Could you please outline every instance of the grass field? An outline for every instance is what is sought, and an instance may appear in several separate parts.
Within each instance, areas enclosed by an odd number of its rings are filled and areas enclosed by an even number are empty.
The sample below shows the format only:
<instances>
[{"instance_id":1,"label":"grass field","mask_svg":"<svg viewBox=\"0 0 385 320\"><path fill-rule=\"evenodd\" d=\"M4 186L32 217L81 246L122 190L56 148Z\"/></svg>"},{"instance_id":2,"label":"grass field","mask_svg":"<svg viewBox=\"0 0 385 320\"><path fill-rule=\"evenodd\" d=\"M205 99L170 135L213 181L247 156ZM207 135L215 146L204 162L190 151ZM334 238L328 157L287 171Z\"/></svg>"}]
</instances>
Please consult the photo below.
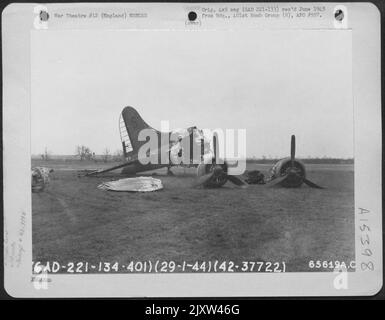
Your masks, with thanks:
<instances>
[{"instance_id":1,"label":"grass field","mask_svg":"<svg viewBox=\"0 0 385 320\"><path fill-rule=\"evenodd\" d=\"M57 261L63 264L70 262L117 262L127 265L130 261L159 260L174 261L178 263L214 260L239 262L245 261L286 262L288 272L313 271L326 271L309 269L309 260L343 261L347 263L354 259L353 165L307 165L308 178L326 189L320 190L304 186L299 189L267 188L262 185L251 185L246 189L240 189L228 183L221 189L205 189L193 188L194 170L174 168L175 177L163 175L166 170L160 170L158 176L163 182L164 190L151 193L115 193L96 189L99 183L120 178L118 174L108 177L78 178L75 169L102 167L100 163L74 161L70 162L32 160L32 166L41 165L54 168L50 184L46 191L32 195L33 220L33 261ZM259 169L265 174L270 166L252 164L247 169Z\"/></svg>"}]
</instances>

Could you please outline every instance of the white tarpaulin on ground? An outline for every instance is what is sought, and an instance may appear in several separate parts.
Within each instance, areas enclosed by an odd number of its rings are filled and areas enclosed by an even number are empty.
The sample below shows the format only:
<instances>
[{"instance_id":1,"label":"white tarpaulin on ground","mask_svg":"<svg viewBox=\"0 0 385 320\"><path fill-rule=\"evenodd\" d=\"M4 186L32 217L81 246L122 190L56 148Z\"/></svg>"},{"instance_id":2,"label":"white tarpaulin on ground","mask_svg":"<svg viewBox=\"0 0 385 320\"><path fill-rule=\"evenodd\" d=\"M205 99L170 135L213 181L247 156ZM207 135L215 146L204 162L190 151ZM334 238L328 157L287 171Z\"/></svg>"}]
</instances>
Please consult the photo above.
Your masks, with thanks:
<instances>
[{"instance_id":1,"label":"white tarpaulin on ground","mask_svg":"<svg viewBox=\"0 0 385 320\"><path fill-rule=\"evenodd\" d=\"M97 186L99 189L112 191L129 192L149 192L158 190L163 189L163 186L161 180L150 177L136 177L132 178L127 178L109 182L105 182Z\"/></svg>"}]
</instances>

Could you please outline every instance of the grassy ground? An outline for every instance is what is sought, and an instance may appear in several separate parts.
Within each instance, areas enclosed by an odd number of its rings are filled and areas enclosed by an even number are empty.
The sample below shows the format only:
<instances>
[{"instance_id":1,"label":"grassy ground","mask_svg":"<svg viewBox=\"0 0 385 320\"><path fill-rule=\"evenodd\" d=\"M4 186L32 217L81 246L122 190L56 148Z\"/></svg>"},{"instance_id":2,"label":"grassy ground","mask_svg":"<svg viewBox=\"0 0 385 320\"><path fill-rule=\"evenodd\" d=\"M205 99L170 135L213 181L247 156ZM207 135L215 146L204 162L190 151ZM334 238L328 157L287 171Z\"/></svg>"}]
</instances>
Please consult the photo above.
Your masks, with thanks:
<instances>
[{"instance_id":1,"label":"grassy ground","mask_svg":"<svg viewBox=\"0 0 385 320\"><path fill-rule=\"evenodd\" d=\"M246 189L239 189L228 182L222 189L202 189L192 188L194 171L189 168L184 176L183 169L175 169L176 177L159 175L164 185L164 190L151 193L115 193L96 189L99 183L119 178L119 176L102 178L78 178L76 172L67 169L101 167L101 164L73 162L65 164L53 161L33 161L33 165L44 165L55 169L49 188L45 192L32 195L33 218L33 261L57 261L64 264L79 261L92 263L105 262L117 262L127 265L130 261L153 260L171 260L177 263L214 260L229 260L239 263L243 261L286 261L288 271L311 271L308 266L309 260L346 261L354 260L353 169L353 165L307 165L309 179L327 188L322 190L305 187L298 189L267 188L262 185L251 185ZM266 173L269 167L264 165L250 165L249 169L258 169Z\"/></svg>"}]
</instances>

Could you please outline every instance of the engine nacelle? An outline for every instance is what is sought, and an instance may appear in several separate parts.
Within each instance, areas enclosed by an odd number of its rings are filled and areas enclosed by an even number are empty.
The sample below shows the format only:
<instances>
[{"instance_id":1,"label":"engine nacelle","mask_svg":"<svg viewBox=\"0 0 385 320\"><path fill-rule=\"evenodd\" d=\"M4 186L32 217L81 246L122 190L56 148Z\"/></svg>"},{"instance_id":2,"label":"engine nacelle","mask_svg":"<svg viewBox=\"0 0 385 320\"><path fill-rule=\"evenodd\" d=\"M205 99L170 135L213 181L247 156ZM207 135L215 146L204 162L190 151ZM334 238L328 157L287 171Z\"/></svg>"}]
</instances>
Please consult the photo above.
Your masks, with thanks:
<instances>
[{"instance_id":1,"label":"engine nacelle","mask_svg":"<svg viewBox=\"0 0 385 320\"><path fill-rule=\"evenodd\" d=\"M210 173L214 173L211 179L209 179L206 183L205 181L204 187L211 188L218 188L223 186L227 181L228 180L227 175L228 167L227 163L219 164L212 163L212 164L201 163L198 167L197 174L198 176L202 176ZM214 172L216 171L217 173Z\"/></svg>"},{"instance_id":2,"label":"engine nacelle","mask_svg":"<svg viewBox=\"0 0 385 320\"><path fill-rule=\"evenodd\" d=\"M282 176L287 175L287 179L282 182L282 186L290 188L298 187L302 185L303 181L306 177L306 172L305 167L303 163L297 160L293 161L294 166L291 166L291 158L285 158L278 161L270 170L270 180L278 178Z\"/></svg>"}]
</instances>

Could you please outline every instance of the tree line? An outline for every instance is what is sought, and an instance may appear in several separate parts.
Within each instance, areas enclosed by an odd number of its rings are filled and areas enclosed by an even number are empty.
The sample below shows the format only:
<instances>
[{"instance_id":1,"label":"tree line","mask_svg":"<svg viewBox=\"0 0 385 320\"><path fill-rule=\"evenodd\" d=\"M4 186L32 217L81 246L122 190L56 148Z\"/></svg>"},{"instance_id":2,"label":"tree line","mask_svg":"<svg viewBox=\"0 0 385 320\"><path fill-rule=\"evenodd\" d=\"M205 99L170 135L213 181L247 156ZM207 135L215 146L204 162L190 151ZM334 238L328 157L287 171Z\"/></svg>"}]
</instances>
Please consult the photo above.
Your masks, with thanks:
<instances>
[{"instance_id":1,"label":"tree line","mask_svg":"<svg viewBox=\"0 0 385 320\"><path fill-rule=\"evenodd\" d=\"M98 161L100 160L104 162L115 161L119 161L123 160L123 152L120 150L116 150L113 154L109 148L105 148L101 154L97 154L88 147L84 145L76 145L74 156L81 161L88 160ZM52 153L46 147L43 153L40 155L41 159L47 161L52 159Z\"/></svg>"}]
</instances>

